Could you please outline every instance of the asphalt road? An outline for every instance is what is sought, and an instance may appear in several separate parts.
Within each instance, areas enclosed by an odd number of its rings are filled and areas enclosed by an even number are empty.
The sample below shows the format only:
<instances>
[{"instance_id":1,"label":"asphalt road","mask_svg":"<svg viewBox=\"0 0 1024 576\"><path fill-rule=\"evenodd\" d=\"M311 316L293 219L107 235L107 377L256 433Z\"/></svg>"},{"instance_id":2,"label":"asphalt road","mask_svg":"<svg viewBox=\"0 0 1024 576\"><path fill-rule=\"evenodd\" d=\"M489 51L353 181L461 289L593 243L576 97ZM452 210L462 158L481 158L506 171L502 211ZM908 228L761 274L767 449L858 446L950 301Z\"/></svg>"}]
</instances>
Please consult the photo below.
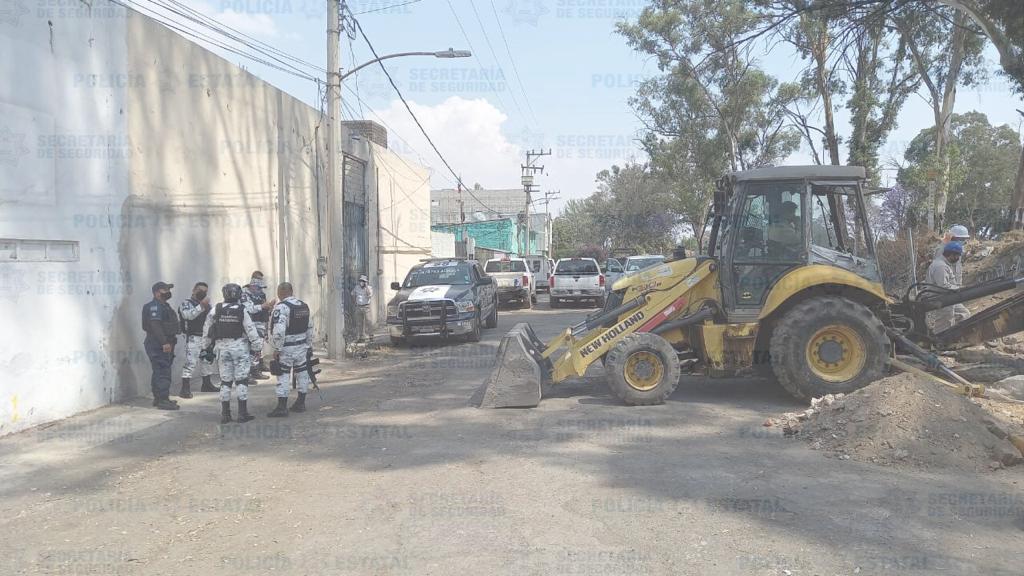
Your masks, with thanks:
<instances>
[{"instance_id":1,"label":"asphalt road","mask_svg":"<svg viewBox=\"0 0 1024 576\"><path fill-rule=\"evenodd\" d=\"M545 390L545 399L536 410L479 410L468 403L490 369L500 336L517 321L530 321L542 339L579 320L592 310L550 310L543 295L539 307L526 311L502 310L497 330L487 330L481 344L428 342L401 349L388 348L323 373L325 401L311 395L309 412L280 420L263 417L273 403L269 381L253 388L256 421L219 427L216 395L198 395L175 413L153 411L145 400L103 409L38 430L0 440L0 574L338 574L595 575L878 574L1021 575L1024 510L1020 470L969 476L941 471L909 473L827 457L761 427L764 418L798 407L770 381L686 379L665 405L645 408L624 407L607 393L598 366L586 378Z\"/></svg>"}]
</instances>

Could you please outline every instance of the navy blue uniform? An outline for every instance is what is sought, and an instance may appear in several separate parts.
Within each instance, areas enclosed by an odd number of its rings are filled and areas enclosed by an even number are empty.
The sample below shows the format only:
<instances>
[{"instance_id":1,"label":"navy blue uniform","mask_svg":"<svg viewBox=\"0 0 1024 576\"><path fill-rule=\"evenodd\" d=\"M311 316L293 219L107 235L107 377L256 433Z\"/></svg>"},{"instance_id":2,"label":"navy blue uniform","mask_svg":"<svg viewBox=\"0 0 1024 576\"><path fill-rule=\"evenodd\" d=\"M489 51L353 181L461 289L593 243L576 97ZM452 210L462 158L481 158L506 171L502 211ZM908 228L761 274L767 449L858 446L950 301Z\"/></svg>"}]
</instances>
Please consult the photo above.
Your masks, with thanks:
<instances>
[{"instance_id":1,"label":"navy blue uniform","mask_svg":"<svg viewBox=\"0 0 1024 576\"><path fill-rule=\"evenodd\" d=\"M173 309L165 302L154 299L142 307L142 326L146 334L144 347L152 367L151 389L155 400L168 399L171 382L171 368L174 357L174 347L176 343L176 336L179 332L179 319ZM166 344L170 344L172 352L164 352L162 347Z\"/></svg>"}]
</instances>

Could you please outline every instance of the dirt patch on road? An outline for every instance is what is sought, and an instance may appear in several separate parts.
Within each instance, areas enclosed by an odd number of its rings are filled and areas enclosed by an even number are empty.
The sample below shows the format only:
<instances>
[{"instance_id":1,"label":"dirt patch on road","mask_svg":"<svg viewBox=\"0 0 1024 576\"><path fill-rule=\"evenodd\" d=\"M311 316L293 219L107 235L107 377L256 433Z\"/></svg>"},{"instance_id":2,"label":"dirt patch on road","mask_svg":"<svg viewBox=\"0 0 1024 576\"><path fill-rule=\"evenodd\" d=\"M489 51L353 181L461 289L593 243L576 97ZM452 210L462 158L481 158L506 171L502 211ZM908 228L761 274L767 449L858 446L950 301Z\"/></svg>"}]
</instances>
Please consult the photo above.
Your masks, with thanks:
<instances>
[{"instance_id":1,"label":"dirt patch on road","mask_svg":"<svg viewBox=\"0 0 1024 576\"><path fill-rule=\"evenodd\" d=\"M999 422L974 402L915 375L902 373L878 381L851 394L816 399L808 411L796 414L788 414L770 424L783 426L787 433L807 442L813 450L823 450L827 456L873 463L885 466L970 471L994 470L1020 463L1023 457L1008 436L1022 434L1019 429L1007 430L1009 423L1005 420Z\"/></svg>"}]
</instances>

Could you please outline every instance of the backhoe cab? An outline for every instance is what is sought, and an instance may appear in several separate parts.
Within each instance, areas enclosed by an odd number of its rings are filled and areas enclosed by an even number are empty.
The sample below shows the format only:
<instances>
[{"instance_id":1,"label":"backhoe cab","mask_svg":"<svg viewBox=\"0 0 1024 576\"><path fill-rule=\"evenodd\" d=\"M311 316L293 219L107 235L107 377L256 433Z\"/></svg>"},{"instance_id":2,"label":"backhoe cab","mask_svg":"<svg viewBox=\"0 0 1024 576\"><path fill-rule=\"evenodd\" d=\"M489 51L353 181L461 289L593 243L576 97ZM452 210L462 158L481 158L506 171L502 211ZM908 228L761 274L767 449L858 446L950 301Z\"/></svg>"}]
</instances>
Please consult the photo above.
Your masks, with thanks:
<instances>
[{"instance_id":1,"label":"backhoe cab","mask_svg":"<svg viewBox=\"0 0 1024 576\"><path fill-rule=\"evenodd\" d=\"M543 344L527 324L519 324L502 339L497 364L485 384L481 407L535 406L541 398L541 384L582 376L590 365L601 359L611 391L629 405L661 404L678 385L681 372L701 370L709 376L731 376L769 367L781 385L795 397L804 399L829 393L848 393L882 377L894 347L889 335L902 321L902 334L924 308L910 297L897 304L884 293L874 250L874 239L866 218L863 167L796 166L763 168L733 173L720 180L714 197L712 225L707 254L654 266L615 282L603 310Z\"/></svg>"}]
</instances>

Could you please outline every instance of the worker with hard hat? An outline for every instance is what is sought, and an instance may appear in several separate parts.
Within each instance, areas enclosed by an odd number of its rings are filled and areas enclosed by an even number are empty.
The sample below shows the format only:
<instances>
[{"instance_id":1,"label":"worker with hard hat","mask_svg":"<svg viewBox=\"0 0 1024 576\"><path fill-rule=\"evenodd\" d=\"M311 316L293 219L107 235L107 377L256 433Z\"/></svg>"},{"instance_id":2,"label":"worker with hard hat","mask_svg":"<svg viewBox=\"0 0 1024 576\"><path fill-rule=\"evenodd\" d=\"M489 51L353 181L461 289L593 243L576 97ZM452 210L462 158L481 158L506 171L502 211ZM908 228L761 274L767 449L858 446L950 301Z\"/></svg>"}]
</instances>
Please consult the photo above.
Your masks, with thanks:
<instances>
[{"instance_id":1,"label":"worker with hard hat","mask_svg":"<svg viewBox=\"0 0 1024 576\"><path fill-rule=\"evenodd\" d=\"M952 226L945 235L942 242L936 248L934 254L934 259L941 259L946 246L951 242L958 243L962 248L969 239L969 231L965 226L957 224ZM956 277L957 284L962 287L963 285L963 276L962 257L952 266Z\"/></svg>"},{"instance_id":2,"label":"worker with hard hat","mask_svg":"<svg viewBox=\"0 0 1024 576\"><path fill-rule=\"evenodd\" d=\"M960 242L950 241L943 246L941 256L934 259L928 269L925 282L940 288L955 290L962 288L956 277L955 266L962 260L963 252L963 246ZM931 312L930 314L934 332L940 332L970 316L969 310L961 303Z\"/></svg>"}]
</instances>

